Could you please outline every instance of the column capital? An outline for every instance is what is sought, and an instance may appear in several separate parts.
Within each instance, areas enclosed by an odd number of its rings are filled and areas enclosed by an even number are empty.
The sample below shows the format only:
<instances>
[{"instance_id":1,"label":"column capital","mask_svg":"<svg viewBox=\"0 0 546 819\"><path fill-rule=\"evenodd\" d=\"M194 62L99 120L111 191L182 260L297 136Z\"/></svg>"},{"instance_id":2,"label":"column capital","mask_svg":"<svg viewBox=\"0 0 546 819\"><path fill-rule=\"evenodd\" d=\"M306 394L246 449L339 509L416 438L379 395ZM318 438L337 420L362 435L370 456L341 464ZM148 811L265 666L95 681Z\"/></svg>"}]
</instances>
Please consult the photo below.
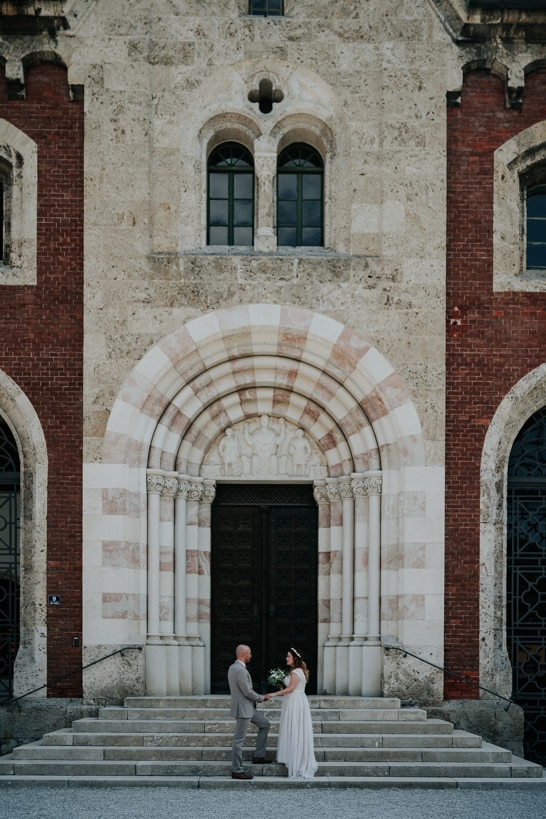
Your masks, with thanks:
<instances>
[{"instance_id":1,"label":"column capital","mask_svg":"<svg viewBox=\"0 0 546 819\"><path fill-rule=\"evenodd\" d=\"M329 503L330 499L327 490L325 480L316 481L313 486L313 490L314 498L317 504L321 504Z\"/></svg>"},{"instance_id":2,"label":"column capital","mask_svg":"<svg viewBox=\"0 0 546 819\"><path fill-rule=\"evenodd\" d=\"M341 497L337 478L327 478L326 481L326 491L330 502L337 501L341 500Z\"/></svg>"},{"instance_id":3,"label":"column capital","mask_svg":"<svg viewBox=\"0 0 546 819\"><path fill-rule=\"evenodd\" d=\"M147 474L146 479L146 487L148 494L154 494L161 495L163 490L164 482L164 478L162 474L158 472Z\"/></svg>"},{"instance_id":4,"label":"column capital","mask_svg":"<svg viewBox=\"0 0 546 819\"><path fill-rule=\"evenodd\" d=\"M178 490L178 479L176 473L166 473L163 478L163 484L162 495L165 495L173 497L175 496Z\"/></svg>"},{"instance_id":5,"label":"column capital","mask_svg":"<svg viewBox=\"0 0 546 819\"><path fill-rule=\"evenodd\" d=\"M370 472L364 473L364 478L366 489L368 495L382 495L382 473L379 471Z\"/></svg>"},{"instance_id":6,"label":"column capital","mask_svg":"<svg viewBox=\"0 0 546 819\"><path fill-rule=\"evenodd\" d=\"M379 471L372 471L374 472L358 473L352 473L352 486L355 498L356 497L375 495L380 495L382 491L382 473Z\"/></svg>"},{"instance_id":7,"label":"column capital","mask_svg":"<svg viewBox=\"0 0 546 819\"><path fill-rule=\"evenodd\" d=\"M352 500L354 496L351 481L351 476L347 475L348 476L343 476L337 479L338 483L339 493L342 500Z\"/></svg>"},{"instance_id":8,"label":"column capital","mask_svg":"<svg viewBox=\"0 0 546 819\"><path fill-rule=\"evenodd\" d=\"M202 501L210 504L214 501L216 493L216 481L212 479L204 479L202 490Z\"/></svg>"}]
</instances>

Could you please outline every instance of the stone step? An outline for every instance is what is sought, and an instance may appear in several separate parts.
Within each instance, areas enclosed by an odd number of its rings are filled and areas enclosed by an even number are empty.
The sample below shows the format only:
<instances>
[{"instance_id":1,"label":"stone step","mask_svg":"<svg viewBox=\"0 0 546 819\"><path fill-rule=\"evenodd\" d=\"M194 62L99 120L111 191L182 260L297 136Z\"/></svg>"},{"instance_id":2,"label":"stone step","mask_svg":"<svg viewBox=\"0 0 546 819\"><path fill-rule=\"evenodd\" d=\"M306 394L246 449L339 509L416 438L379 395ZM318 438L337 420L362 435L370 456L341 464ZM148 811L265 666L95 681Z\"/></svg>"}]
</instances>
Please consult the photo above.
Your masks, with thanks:
<instances>
[{"instance_id":1,"label":"stone step","mask_svg":"<svg viewBox=\"0 0 546 819\"><path fill-rule=\"evenodd\" d=\"M47 746L93 746L186 747L198 745L202 747L230 747L232 740L232 733L187 734L106 733L94 733L74 732L70 729L62 729L45 735L40 743ZM399 747L466 748L480 748L482 743L479 736L463 731L454 730L449 734L314 734L315 747L336 747L351 748L358 747L377 748L384 747L395 748ZM277 733L270 731L267 746L275 749L277 741ZM246 739L246 745L254 747L256 730L250 730Z\"/></svg>"},{"instance_id":2,"label":"stone step","mask_svg":"<svg viewBox=\"0 0 546 819\"><path fill-rule=\"evenodd\" d=\"M13 760L75 761L190 761L231 762L231 747L205 747L197 746L175 747L111 746L44 746L37 742L14 749L12 754ZM488 763L497 762L510 763L511 753L495 746L485 746L477 749L460 749L454 748L430 749L417 747L413 748L331 748L315 747L316 762L346 762L346 763L383 761L410 762L445 762ZM244 751L244 759L250 763L254 750L250 747ZM272 758L276 755L272 747L269 752Z\"/></svg>"},{"instance_id":3,"label":"stone step","mask_svg":"<svg viewBox=\"0 0 546 819\"><path fill-rule=\"evenodd\" d=\"M141 697L126 697L123 704L129 708L226 708L229 712L230 704L230 695L189 695L187 696ZM312 708L347 708L396 709L401 708L401 702L399 698L327 696L311 695L307 697ZM281 704L271 701L268 706L281 708Z\"/></svg>"},{"instance_id":4,"label":"stone step","mask_svg":"<svg viewBox=\"0 0 546 819\"><path fill-rule=\"evenodd\" d=\"M134 719L130 720L120 719L110 719L84 718L73 722L74 732L121 732L126 734L129 730L134 733L231 733L233 729L233 722L231 718L223 720L161 719ZM415 732L415 724L421 722L399 712L400 720L381 720L363 721L334 720L320 721L313 718L313 726L315 733L366 733ZM429 724L423 720L422 726L425 733L432 732L435 728L439 732L451 733L453 726L449 723L443 723L444 729ZM279 719L265 710L264 712L270 719L273 731L278 728Z\"/></svg>"},{"instance_id":5,"label":"stone step","mask_svg":"<svg viewBox=\"0 0 546 819\"><path fill-rule=\"evenodd\" d=\"M228 697L160 697L156 698L128 698L125 708L115 707L100 709L100 718L75 720L71 727L46 734L42 740L15 749L12 754L0 758L0 780L5 781L52 779L68 781L89 779L94 782L141 779L147 782L230 780L231 747L234 725L228 711ZM455 729L446 721L426 718L426 712L418 708L400 708L397 699L387 705L376 698L327 698L310 698L313 717L315 750L319 768L316 779L324 781L353 781L390 779L394 782L454 779L465 780L542 779L542 767L514 758L508 751L483 742L479 736ZM276 763L264 766L252 766L256 728L251 726L244 753L245 765L259 778L273 783L285 780L287 768ZM268 746L270 757L275 757L280 707L261 706L273 723Z\"/></svg>"},{"instance_id":6,"label":"stone step","mask_svg":"<svg viewBox=\"0 0 546 819\"><path fill-rule=\"evenodd\" d=\"M229 761L157 761L99 760L73 761L15 760L9 755L0 759L0 776L101 776L198 777L229 777L231 767ZM318 763L317 777L334 777L359 778L366 777L423 778L475 778L500 779L515 776L522 778L542 778L542 768L531 763L514 765L507 763L485 762L456 762L377 761L356 763L328 761ZM257 776L286 777L286 767L274 763L266 766L249 764L248 770Z\"/></svg>"},{"instance_id":7,"label":"stone step","mask_svg":"<svg viewBox=\"0 0 546 819\"><path fill-rule=\"evenodd\" d=\"M217 722L231 720L228 708L202 708L164 707L150 708L118 707L99 708L98 719L107 720L148 720L155 721L160 719ZM311 707L311 716L314 721L340 721L344 722L371 721L426 721L426 712L421 709L350 709L318 708ZM271 708L267 706L261 706L260 711L273 721L280 719L280 708Z\"/></svg>"}]
</instances>

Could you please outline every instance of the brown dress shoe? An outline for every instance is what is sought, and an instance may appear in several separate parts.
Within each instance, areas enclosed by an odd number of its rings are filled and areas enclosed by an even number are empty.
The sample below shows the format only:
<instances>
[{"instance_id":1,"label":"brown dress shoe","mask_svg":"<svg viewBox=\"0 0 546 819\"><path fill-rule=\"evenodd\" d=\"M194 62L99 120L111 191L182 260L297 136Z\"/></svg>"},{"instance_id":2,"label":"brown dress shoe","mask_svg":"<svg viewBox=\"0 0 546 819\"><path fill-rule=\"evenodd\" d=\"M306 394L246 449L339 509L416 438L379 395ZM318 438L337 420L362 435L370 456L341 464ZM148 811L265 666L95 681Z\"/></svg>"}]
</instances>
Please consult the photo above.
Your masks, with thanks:
<instances>
[{"instance_id":1,"label":"brown dress shoe","mask_svg":"<svg viewBox=\"0 0 546 819\"><path fill-rule=\"evenodd\" d=\"M252 764L269 764L273 761L272 760L265 758L258 757L254 757L252 760Z\"/></svg>"},{"instance_id":2,"label":"brown dress shoe","mask_svg":"<svg viewBox=\"0 0 546 819\"><path fill-rule=\"evenodd\" d=\"M232 779L241 780L252 780L254 776L245 773L243 772L237 773L233 771L231 775Z\"/></svg>"}]
</instances>

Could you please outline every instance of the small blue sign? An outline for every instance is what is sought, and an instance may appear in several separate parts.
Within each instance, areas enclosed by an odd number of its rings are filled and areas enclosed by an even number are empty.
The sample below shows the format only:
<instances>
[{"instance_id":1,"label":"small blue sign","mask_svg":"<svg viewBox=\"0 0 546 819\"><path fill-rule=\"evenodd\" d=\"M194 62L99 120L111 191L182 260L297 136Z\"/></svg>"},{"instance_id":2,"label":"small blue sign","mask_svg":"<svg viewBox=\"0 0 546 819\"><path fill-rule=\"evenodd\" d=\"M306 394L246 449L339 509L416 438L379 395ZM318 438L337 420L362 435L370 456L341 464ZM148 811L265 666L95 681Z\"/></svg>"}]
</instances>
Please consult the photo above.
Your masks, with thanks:
<instances>
[{"instance_id":1,"label":"small blue sign","mask_svg":"<svg viewBox=\"0 0 546 819\"><path fill-rule=\"evenodd\" d=\"M61 605L61 595L51 594L49 595L48 596L48 604L53 606L57 606Z\"/></svg>"}]
</instances>

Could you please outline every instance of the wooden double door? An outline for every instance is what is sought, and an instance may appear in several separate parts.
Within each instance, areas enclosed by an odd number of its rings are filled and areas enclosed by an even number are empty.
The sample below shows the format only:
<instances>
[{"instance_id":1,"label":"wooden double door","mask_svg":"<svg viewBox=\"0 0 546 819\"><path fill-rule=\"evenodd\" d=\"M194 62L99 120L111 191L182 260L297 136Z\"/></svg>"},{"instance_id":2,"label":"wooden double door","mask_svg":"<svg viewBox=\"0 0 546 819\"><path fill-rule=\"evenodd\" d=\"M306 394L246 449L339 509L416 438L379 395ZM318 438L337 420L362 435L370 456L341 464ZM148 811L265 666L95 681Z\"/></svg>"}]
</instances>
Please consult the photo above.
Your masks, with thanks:
<instances>
[{"instance_id":1,"label":"wooden double door","mask_svg":"<svg viewBox=\"0 0 546 819\"><path fill-rule=\"evenodd\" d=\"M308 693L316 693L317 639L317 616L318 513L311 485L223 485L219 484L212 509L211 584L211 693L227 692L227 669L233 661L235 646L241 643L250 645L253 655L249 668L256 691L267 692L267 673L272 667L283 666L288 647L294 647L303 653L310 670Z\"/></svg>"}]
</instances>

